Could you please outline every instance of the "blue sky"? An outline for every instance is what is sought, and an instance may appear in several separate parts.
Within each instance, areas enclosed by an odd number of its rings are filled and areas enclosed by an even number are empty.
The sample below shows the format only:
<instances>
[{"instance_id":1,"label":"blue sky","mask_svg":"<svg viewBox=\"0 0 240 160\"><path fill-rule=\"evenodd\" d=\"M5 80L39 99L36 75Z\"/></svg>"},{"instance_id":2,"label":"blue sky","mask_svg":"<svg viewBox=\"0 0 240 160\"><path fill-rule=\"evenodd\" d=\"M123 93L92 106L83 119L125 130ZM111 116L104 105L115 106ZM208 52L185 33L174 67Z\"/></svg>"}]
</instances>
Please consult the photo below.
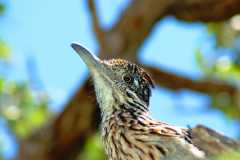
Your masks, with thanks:
<instances>
[{"instance_id":1,"label":"blue sky","mask_svg":"<svg viewBox=\"0 0 240 160\"><path fill-rule=\"evenodd\" d=\"M34 59L36 63L39 76L45 89L51 98L51 109L57 112L62 110L64 105L68 99L82 83L88 72L86 67L80 59L69 46L71 42L77 41L83 44L93 52L96 53L98 48L94 35L91 29L91 23L87 8L86 1L74 0L63 1L53 0L22 0L8 2L7 11L5 17L1 19L0 36L9 44L12 49L13 58L15 70L10 76L14 79L23 80L28 78L26 66L26 61L29 57ZM210 51L214 43L211 37L207 35L205 27L201 23L189 24L177 21L170 17L165 19L156 25L152 33L140 50L139 59L143 63L161 67L166 70L181 75L196 79L201 76L201 72L195 62L195 58L193 53L196 48L201 47ZM199 123L204 124L228 135L232 137L239 135L238 130L237 123L230 120L226 120L223 114L216 110L208 110L207 108L210 104L208 96L184 90L176 94L162 88L158 88L153 91L153 96L151 100L151 111L154 118L175 124L184 126L189 125L193 126ZM108 28L114 25L120 13L128 4L129 0L99 0L97 6L103 27ZM5 127L1 127L4 128L0 132L1 140L3 136L5 147L7 157L11 156L16 152L16 148Z\"/></svg>"}]
</instances>

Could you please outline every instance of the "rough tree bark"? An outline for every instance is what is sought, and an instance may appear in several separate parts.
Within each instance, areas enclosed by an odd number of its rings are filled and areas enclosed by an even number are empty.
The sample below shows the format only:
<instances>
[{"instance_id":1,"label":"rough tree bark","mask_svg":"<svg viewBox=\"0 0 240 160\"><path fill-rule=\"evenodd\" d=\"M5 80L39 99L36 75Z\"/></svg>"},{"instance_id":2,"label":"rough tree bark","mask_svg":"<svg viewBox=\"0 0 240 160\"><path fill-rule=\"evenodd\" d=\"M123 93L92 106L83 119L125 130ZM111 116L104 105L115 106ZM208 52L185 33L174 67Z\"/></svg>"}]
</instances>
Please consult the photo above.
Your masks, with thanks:
<instances>
[{"instance_id":1,"label":"rough tree bark","mask_svg":"<svg viewBox=\"0 0 240 160\"><path fill-rule=\"evenodd\" d=\"M93 29L100 46L99 52L101 57L113 58L118 57L124 58L137 63L137 54L139 49L144 41L150 34L155 24L167 16L173 16L181 20L192 22L200 21L205 22L215 22L225 20L236 14L240 13L240 0L148 0L135 0L129 5L121 15L117 23L112 28L105 30L101 28L93 0L89 0L88 3L93 25ZM37 131L31 136L26 139L21 141L19 153L17 159L22 160L32 159L37 160L72 159L81 151L88 137L92 135L97 131L100 119L99 109L96 107L95 96L88 79L79 89L66 105L64 111L51 122L47 126L43 127ZM224 92L233 96L237 95L237 89L233 86L226 84L213 81L193 80L167 72L159 68L155 68L150 66L144 66L150 73L158 86L174 90L188 89L208 94ZM204 150L210 155L233 149L240 146L239 142L234 141L222 136L215 132L202 126L199 126L193 129L195 139L194 143Z\"/></svg>"}]
</instances>

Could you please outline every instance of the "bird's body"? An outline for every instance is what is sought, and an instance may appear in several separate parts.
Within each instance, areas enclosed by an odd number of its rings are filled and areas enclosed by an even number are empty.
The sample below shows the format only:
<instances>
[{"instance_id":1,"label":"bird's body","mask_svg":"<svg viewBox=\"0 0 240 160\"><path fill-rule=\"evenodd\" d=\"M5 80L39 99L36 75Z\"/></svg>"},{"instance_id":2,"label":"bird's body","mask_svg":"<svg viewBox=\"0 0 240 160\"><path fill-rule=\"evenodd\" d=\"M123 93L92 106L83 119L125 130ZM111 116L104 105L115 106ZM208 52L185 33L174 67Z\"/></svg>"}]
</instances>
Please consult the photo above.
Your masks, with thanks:
<instances>
[{"instance_id":1,"label":"bird's body","mask_svg":"<svg viewBox=\"0 0 240 160\"><path fill-rule=\"evenodd\" d=\"M159 122L154 121L143 115L136 119L136 115L128 111L124 112L119 112L115 111L117 112L102 123L102 135L105 148L107 154L110 160L184 160L198 160L202 159L203 153L193 146L186 138L190 138L188 136L187 130L181 128L175 127Z\"/></svg>"},{"instance_id":2,"label":"bird's body","mask_svg":"<svg viewBox=\"0 0 240 160\"><path fill-rule=\"evenodd\" d=\"M107 154L110 160L183 160L183 156L185 160L198 160L203 159L200 157L204 157L204 154L195 147L193 145L191 142L191 137L189 129L185 129L180 127L172 126L166 123L160 122L155 121L150 118L147 110L143 111L138 110L136 105L132 104L131 106L120 102L117 102L120 98L104 95L107 97L111 97L111 99L107 99L110 105L121 104L117 106L111 106L111 108L116 108L108 115L103 114L102 123L102 138L105 148Z\"/></svg>"},{"instance_id":3,"label":"bird's body","mask_svg":"<svg viewBox=\"0 0 240 160\"><path fill-rule=\"evenodd\" d=\"M166 123L156 121L150 118L149 113L149 99L151 95L151 89L153 86L152 80L145 71L136 65L125 60L117 59L106 61L102 61L95 57L78 44L73 44L72 47L77 51L89 68L93 78L97 100L101 109L102 117L102 124L101 126L103 143L109 160L200 160L205 159L205 154L192 144L191 139L191 131L190 129L173 126Z\"/></svg>"}]
</instances>

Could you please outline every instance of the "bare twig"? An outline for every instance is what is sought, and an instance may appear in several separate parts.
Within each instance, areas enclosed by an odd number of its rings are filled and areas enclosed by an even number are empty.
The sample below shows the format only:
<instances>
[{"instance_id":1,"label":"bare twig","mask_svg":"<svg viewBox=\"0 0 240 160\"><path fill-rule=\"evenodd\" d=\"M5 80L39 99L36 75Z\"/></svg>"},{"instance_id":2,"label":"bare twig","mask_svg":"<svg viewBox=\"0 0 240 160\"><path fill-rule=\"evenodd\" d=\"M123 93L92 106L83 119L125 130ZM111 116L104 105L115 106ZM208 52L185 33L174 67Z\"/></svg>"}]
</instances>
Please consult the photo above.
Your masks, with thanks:
<instances>
[{"instance_id":1,"label":"bare twig","mask_svg":"<svg viewBox=\"0 0 240 160\"><path fill-rule=\"evenodd\" d=\"M105 33L103 29L104 28L101 28L100 22L98 16L95 3L94 0L89 0L87 1L88 3L89 10L92 20L92 26L95 33L97 39L100 45L100 46L104 45L104 37Z\"/></svg>"}]
</instances>

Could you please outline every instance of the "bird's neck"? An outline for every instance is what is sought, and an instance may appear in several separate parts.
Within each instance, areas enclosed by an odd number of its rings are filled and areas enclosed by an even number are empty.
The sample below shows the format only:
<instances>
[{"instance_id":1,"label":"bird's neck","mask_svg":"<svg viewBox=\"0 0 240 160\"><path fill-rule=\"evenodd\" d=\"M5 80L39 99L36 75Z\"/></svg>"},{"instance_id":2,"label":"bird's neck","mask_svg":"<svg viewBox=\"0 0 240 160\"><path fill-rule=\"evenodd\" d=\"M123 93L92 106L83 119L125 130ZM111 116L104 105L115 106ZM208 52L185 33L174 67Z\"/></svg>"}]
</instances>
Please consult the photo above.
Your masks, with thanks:
<instances>
[{"instance_id":1,"label":"bird's neck","mask_svg":"<svg viewBox=\"0 0 240 160\"><path fill-rule=\"evenodd\" d=\"M98 103L101 110L102 115L102 119L105 120L109 119L109 117L116 116L116 113L135 113L139 115L144 114L148 114L148 104L145 102L140 100L137 96L133 95L125 96L120 92L117 92L119 91L112 88L111 90L109 86L107 86L111 84L106 83L103 81L99 80L95 80L95 90Z\"/></svg>"},{"instance_id":2,"label":"bird's neck","mask_svg":"<svg viewBox=\"0 0 240 160\"><path fill-rule=\"evenodd\" d=\"M132 101L125 99L121 101L121 98L117 98L113 96L112 95L112 99L106 103L104 103L100 104L100 106L102 114L102 119L103 123L110 120L115 120L117 125L121 123L119 122L123 122L124 124L124 118L126 118L126 116L129 120L134 119L138 119L138 117L145 116L145 117L149 115L149 113L148 106L147 106L144 104L134 101Z\"/></svg>"},{"instance_id":3,"label":"bird's neck","mask_svg":"<svg viewBox=\"0 0 240 160\"><path fill-rule=\"evenodd\" d=\"M141 101L135 97L135 99L129 98L128 98L120 93L103 86L104 85L96 85L95 87L96 95L99 106L100 107L103 118L106 118L112 115L117 112L117 113L122 112L135 112L140 114L142 113L143 114L148 113L148 104L144 103L146 102Z\"/></svg>"},{"instance_id":4,"label":"bird's neck","mask_svg":"<svg viewBox=\"0 0 240 160\"><path fill-rule=\"evenodd\" d=\"M102 112L102 122L101 133L104 146L106 152L110 160L126 160L126 158L121 157L121 154L122 148L126 148L121 144L129 144L130 146L130 140L127 138L131 137L128 131L131 130L138 130L139 128L138 129L139 124L144 124L142 123L149 122L145 119L150 119L148 115L148 110L144 111L134 108L134 106L129 106L129 104L124 103L122 104L117 106L113 106L110 108L114 108L111 114ZM134 155L133 157L137 157L137 156L139 152L132 148L130 148Z\"/></svg>"}]
</instances>

